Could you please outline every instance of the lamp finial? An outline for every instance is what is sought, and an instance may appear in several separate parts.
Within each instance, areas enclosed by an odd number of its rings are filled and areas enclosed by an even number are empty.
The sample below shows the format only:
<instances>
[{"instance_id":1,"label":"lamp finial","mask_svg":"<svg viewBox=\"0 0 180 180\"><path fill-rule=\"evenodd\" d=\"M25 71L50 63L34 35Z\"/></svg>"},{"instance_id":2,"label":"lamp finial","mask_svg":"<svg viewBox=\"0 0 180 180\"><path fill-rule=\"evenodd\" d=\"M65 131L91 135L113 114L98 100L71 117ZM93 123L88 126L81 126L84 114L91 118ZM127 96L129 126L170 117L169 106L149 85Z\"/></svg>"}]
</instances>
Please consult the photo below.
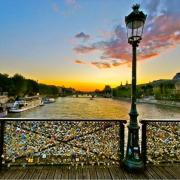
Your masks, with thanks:
<instances>
[{"instance_id":1,"label":"lamp finial","mask_svg":"<svg viewBox=\"0 0 180 180\"><path fill-rule=\"evenodd\" d=\"M140 7L140 4L134 4L132 7L132 8L134 11L138 11Z\"/></svg>"}]
</instances>

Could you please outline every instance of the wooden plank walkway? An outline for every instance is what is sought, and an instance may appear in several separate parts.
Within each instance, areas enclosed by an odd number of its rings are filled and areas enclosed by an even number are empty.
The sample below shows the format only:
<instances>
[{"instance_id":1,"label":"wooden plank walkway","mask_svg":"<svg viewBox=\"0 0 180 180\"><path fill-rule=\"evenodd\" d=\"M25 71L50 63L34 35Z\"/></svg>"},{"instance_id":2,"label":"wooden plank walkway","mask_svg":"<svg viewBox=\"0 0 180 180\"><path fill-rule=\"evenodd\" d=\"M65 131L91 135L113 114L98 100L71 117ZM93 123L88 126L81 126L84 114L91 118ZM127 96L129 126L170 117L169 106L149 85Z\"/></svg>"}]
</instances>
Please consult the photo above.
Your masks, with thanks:
<instances>
[{"instance_id":1,"label":"wooden plank walkway","mask_svg":"<svg viewBox=\"0 0 180 180\"><path fill-rule=\"evenodd\" d=\"M77 167L79 168L74 167L50 166L29 166L25 168L21 167L12 167L8 169L3 168L0 172L0 179L180 179L180 166L148 166L145 170L144 172L138 173L130 173L125 171L124 169L117 166L110 167L106 166L93 166Z\"/></svg>"}]
</instances>

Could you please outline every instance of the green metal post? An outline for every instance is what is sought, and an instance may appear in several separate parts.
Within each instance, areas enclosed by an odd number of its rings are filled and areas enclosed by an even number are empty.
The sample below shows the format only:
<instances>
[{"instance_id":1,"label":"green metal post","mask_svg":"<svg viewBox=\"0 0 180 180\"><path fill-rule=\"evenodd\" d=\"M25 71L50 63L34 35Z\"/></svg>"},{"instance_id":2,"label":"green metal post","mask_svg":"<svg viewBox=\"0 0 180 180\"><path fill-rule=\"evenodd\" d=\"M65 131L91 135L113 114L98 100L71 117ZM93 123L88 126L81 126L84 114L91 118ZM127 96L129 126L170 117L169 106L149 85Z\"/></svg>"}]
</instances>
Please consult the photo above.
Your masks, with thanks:
<instances>
[{"instance_id":1,"label":"green metal post","mask_svg":"<svg viewBox=\"0 0 180 180\"><path fill-rule=\"evenodd\" d=\"M132 49L133 53L132 62L132 73L131 98L131 109L129 114L130 116L130 122L128 126L128 140L127 147L126 156L124 160L124 166L126 170L132 171L137 170L141 170L144 168L144 164L142 160L140 151L139 142L139 128L137 118L138 115L136 107L136 48L138 45L138 41L134 41L133 43L132 41Z\"/></svg>"},{"instance_id":2,"label":"green metal post","mask_svg":"<svg viewBox=\"0 0 180 180\"><path fill-rule=\"evenodd\" d=\"M124 124L125 123L121 122L119 124L120 128L119 126L119 134L120 140L119 144L120 148L120 163L121 165L124 158Z\"/></svg>"},{"instance_id":3,"label":"green metal post","mask_svg":"<svg viewBox=\"0 0 180 180\"><path fill-rule=\"evenodd\" d=\"M2 158L3 153L4 139L4 135L5 121L4 120L0 120L0 171L2 168L3 163L2 165L3 160L3 156Z\"/></svg>"},{"instance_id":4,"label":"green metal post","mask_svg":"<svg viewBox=\"0 0 180 180\"><path fill-rule=\"evenodd\" d=\"M142 142L141 147L141 152L143 161L145 166L146 166L147 156L147 122L145 121L143 121L141 122L142 126L142 140L141 144Z\"/></svg>"}]
</instances>

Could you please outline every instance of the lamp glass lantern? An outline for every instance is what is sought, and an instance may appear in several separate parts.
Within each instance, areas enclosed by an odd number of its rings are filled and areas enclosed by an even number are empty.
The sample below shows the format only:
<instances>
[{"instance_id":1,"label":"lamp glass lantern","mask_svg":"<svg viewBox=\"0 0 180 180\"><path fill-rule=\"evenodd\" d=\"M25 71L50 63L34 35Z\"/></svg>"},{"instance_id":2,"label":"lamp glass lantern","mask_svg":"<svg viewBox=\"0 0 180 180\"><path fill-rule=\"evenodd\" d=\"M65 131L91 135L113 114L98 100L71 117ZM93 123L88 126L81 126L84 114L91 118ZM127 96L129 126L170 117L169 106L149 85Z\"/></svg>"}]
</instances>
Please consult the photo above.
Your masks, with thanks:
<instances>
[{"instance_id":1,"label":"lamp glass lantern","mask_svg":"<svg viewBox=\"0 0 180 180\"><path fill-rule=\"evenodd\" d=\"M146 19L146 15L141 11L139 11L139 9L140 5L137 4L132 7L133 8L133 12L131 12L127 17L126 15L125 19L127 30L128 41L131 45L134 42L140 42L140 41L142 38L143 31L144 25Z\"/></svg>"}]
</instances>

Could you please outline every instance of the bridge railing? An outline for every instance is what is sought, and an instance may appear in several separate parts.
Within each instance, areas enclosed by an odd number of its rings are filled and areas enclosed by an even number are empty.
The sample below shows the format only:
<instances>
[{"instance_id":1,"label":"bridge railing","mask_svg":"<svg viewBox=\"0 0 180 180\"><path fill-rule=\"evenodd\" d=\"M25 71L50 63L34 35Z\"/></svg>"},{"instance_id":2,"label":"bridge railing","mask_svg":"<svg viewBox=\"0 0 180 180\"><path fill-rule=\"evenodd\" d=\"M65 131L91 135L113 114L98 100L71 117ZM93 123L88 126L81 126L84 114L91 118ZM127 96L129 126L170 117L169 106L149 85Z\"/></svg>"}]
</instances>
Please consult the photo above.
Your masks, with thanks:
<instances>
[{"instance_id":1,"label":"bridge railing","mask_svg":"<svg viewBox=\"0 0 180 180\"><path fill-rule=\"evenodd\" d=\"M44 165L63 164L76 166L79 165L86 165L105 164L103 165L119 164L124 157L124 126L126 122L125 120L82 120L38 119L11 119L7 118L5 119L0 119L0 166L23 165L21 166L32 165Z\"/></svg>"},{"instance_id":2,"label":"bridge railing","mask_svg":"<svg viewBox=\"0 0 180 180\"><path fill-rule=\"evenodd\" d=\"M176 163L180 163L180 120L141 120L142 128L142 153L143 159L145 164L152 164L156 165L166 163L171 163L175 164Z\"/></svg>"},{"instance_id":3,"label":"bridge railing","mask_svg":"<svg viewBox=\"0 0 180 180\"><path fill-rule=\"evenodd\" d=\"M44 119L23 119L7 118L5 119L0 119L0 167L4 166L19 165L25 166L28 165L39 165L44 164L48 165L58 164L75 165L73 166L82 165L88 165L103 164L105 165L120 164L124 156L124 136L126 120L76 120ZM176 163L180 163L180 120L141 120L142 128L142 156L145 164Z\"/></svg>"}]
</instances>

